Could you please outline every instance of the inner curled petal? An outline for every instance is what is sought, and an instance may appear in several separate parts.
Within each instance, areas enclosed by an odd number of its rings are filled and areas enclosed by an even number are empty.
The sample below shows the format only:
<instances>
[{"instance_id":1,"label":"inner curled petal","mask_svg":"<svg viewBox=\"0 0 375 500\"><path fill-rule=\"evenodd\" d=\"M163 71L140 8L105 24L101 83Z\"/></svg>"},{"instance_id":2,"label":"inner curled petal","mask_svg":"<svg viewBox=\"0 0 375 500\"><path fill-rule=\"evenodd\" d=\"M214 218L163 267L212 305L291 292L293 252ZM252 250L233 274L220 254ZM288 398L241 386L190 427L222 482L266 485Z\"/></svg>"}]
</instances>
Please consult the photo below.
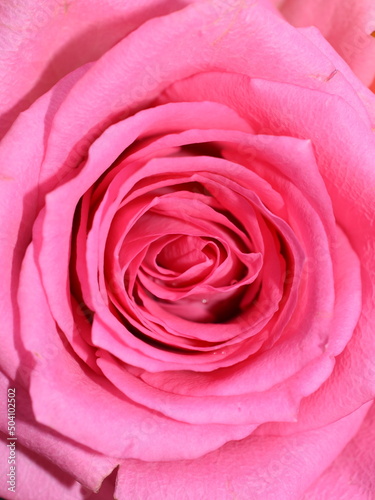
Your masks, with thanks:
<instances>
[{"instance_id":1,"label":"inner curled petal","mask_svg":"<svg viewBox=\"0 0 375 500\"><path fill-rule=\"evenodd\" d=\"M238 231L231 221L197 199L188 199L183 195L180 200L177 191L173 197L166 195L157 199L146 213L138 219L124 239L119 256L119 263L127 269L124 277L126 283L134 283L128 290L129 295L137 294L139 304L145 305L145 300L149 297L161 301L164 308L180 316L194 321L215 322L235 315L238 311L237 303L245 291L240 288L251 283L258 277L263 261L261 253L250 251L245 243L245 235L242 234L243 242L239 241ZM124 227L121 216L116 219L116 226ZM140 263L138 257L140 251L144 252L144 257ZM129 211L124 209L124 217L129 217ZM201 313L193 313L198 307ZM202 309L202 303L208 305ZM215 315L212 307L216 309ZM175 211L178 204L179 210ZM177 303L172 306L172 301Z\"/></svg>"}]
</instances>

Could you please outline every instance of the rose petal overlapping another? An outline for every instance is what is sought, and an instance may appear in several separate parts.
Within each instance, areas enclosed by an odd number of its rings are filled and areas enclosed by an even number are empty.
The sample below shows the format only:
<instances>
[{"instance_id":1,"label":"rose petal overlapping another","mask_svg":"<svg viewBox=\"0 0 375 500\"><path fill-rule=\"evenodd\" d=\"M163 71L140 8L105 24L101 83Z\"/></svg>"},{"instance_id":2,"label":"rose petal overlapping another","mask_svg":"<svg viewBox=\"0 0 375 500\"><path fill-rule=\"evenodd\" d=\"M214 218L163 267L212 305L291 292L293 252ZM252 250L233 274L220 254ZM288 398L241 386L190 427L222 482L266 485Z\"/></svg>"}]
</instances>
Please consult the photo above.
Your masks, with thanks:
<instances>
[{"instance_id":1,"label":"rose petal overlapping another","mask_svg":"<svg viewBox=\"0 0 375 500\"><path fill-rule=\"evenodd\" d=\"M357 433L367 414L366 427L373 413L374 381L372 318L373 310L373 206L374 98L316 31L292 29L268 4L198 2L161 17L151 18L99 58L68 74L20 115L1 143L3 219L2 233L4 348L1 363L3 385L16 384L22 411L18 425L20 468L40 471L40 459L52 461L52 472L43 472L47 498L83 498L83 488L95 490L118 464L115 498L220 498L300 498ZM320 498L331 482L322 477L319 491L311 489L308 498ZM33 500L35 492L20 477L19 494Z\"/></svg>"}]
</instances>

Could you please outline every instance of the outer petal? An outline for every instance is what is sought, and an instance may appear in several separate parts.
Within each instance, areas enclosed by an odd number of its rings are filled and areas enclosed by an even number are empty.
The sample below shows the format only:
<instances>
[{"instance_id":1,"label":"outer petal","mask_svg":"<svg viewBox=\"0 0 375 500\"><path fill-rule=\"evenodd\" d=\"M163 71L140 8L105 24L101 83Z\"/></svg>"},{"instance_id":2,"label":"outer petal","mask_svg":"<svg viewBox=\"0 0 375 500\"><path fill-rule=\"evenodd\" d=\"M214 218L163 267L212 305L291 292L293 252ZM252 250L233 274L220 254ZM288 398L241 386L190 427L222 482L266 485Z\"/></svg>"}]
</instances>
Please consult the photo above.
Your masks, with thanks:
<instances>
[{"instance_id":1,"label":"outer petal","mask_svg":"<svg viewBox=\"0 0 375 500\"><path fill-rule=\"evenodd\" d=\"M30 240L33 222L43 201L46 190L45 177L40 171L40 166L44 153L44 142L48 136L48 126L54 114L63 100L68 88L82 75L82 69L69 75L54 88L54 92L45 95L20 117L17 123L1 142L0 147L0 212L1 216L0 239L0 257L2 278L0 282L0 312L2 320L2 332L7 333L1 338L2 348L0 354L0 361L1 367L11 378L15 377L18 362L19 338L17 333L19 320L15 307L16 299L15 295L18 287L19 271L26 246Z\"/></svg>"},{"instance_id":2,"label":"outer petal","mask_svg":"<svg viewBox=\"0 0 375 500\"><path fill-rule=\"evenodd\" d=\"M16 448L17 478L21 481L26 483L26 465L19 461L18 451L19 445L23 450L27 450L31 461L33 456L44 456L42 462L48 459L48 463L53 463L52 470L56 467L60 471L59 476L63 478L70 478L70 482L78 481L87 488L97 491L103 480L112 470L118 464L117 460L94 452L86 446L80 445L44 426L35 421L29 395L17 383L11 382L0 371L0 388L2 403L7 400L7 387L16 388L16 407L15 432L17 439ZM6 410L2 408L0 423L0 434L9 437L7 427ZM5 460L0 463L1 468L5 467ZM19 499L28 498L21 495ZM2 473L1 480L6 476ZM41 495L39 498L48 498ZM9 453L3 456L7 457ZM25 480L21 479L25 476Z\"/></svg>"},{"instance_id":3,"label":"outer petal","mask_svg":"<svg viewBox=\"0 0 375 500\"><path fill-rule=\"evenodd\" d=\"M325 469L355 434L368 410L369 404L344 419L324 428L287 437L250 437L238 442L229 443L220 449L196 460L159 463L146 463L135 460L127 460L120 466L115 499L120 500L131 499L135 492L137 497L142 500L154 498L190 500L203 500L207 498L215 500L226 500L233 498L240 500L278 500L282 499L299 500L306 489Z\"/></svg>"},{"instance_id":4,"label":"outer petal","mask_svg":"<svg viewBox=\"0 0 375 500\"><path fill-rule=\"evenodd\" d=\"M93 486L88 489L80 482L76 481L72 475L66 472L38 453L32 452L28 446L21 445L18 439L16 446L16 482L15 493L8 490L10 486L7 482L9 470L9 464L6 464L6 460L9 454L7 435L0 432L0 456L2 457L0 469L0 494L2 499L24 500L111 500L114 496L114 486L117 473L117 469L104 480L102 485L97 493L92 493ZM66 458L70 461L70 454L66 454Z\"/></svg>"},{"instance_id":5,"label":"outer petal","mask_svg":"<svg viewBox=\"0 0 375 500\"><path fill-rule=\"evenodd\" d=\"M0 108L0 137L4 134L20 111L24 110L37 98L68 73L90 61L94 61L119 41L147 20L182 8L190 0L181 0L169 2L164 0L142 0L135 2L124 2L117 0L85 0L81 1L55 0L26 0L16 5L13 1L5 0L0 7L0 48L2 55L0 62L2 97ZM18 67L23 71L14 71Z\"/></svg>"},{"instance_id":6,"label":"outer petal","mask_svg":"<svg viewBox=\"0 0 375 500\"><path fill-rule=\"evenodd\" d=\"M60 169L77 142L77 138L85 136L86 147L108 126L106 122L111 113L121 118L153 101L162 90L177 80L202 72L214 69L218 71L244 73L256 77L294 83L312 89L321 87L322 83L316 76L328 78L335 70L335 62L326 57L313 43L256 1L249 1L229 9L225 2L199 2L175 13L149 21L110 50L90 68L83 78L75 85L55 119L44 162L44 168L56 176L57 181L61 180ZM333 78L326 90L341 96L350 102L355 100L360 110L359 99L345 79ZM82 147L81 153L84 157L88 148ZM71 168L74 162L70 156L68 162ZM249 37L243 38L243 33L249 33ZM267 29L259 28L266 25Z\"/></svg>"},{"instance_id":7,"label":"outer petal","mask_svg":"<svg viewBox=\"0 0 375 500\"><path fill-rule=\"evenodd\" d=\"M64 500L83 500L87 494L87 490L77 481L47 460L29 451L28 449L17 443L16 450L16 484L14 492L8 489L11 485L6 482L9 471L9 466L5 466L5 462L9 454L9 448L7 446L6 436L1 433L0 436L1 473L0 494L4 499L21 500L36 500L40 499L49 500L55 499Z\"/></svg>"},{"instance_id":8,"label":"outer petal","mask_svg":"<svg viewBox=\"0 0 375 500\"><path fill-rule=\"evenodd\" d=\"M367 86L371 83L375 75L375 39L370 36L375 30L375 6L373 0L328 0L324 1L310 0L286 0L280 4L280 10L287 20L294 26L301 27L313 25L317 27L328 41L347 62Z\"/></svg>"},{"instance_id":9,"label":"outer petal","mask_svg":"<svg viewBox=\"0 0 375 500\"><path fill-rule=\"evenodd\" d=\"M327 470L314 484L306 493L302 500L368 500L374 497L375 490L375 404L373 403L358 433L339 456Z\"/></svg>"},{"instance_id":10,"label":"outer petal","mask_svg":"<svg viewBox=\"0 0 375 500\"><path fill-rule=\"evenodd\" d=\"M374 91L375 80L373 81L372 88L369 89L363 85L362 81L359 78L350 68L345 60L338 57L335 50L321 34L317 28L313 27L308 27L304 28L299 28L299 31L326 55L330 59L334 61L336 69L330 76L331 80L334 76L336 79L339 72L347 81L352 88L364 103L370 116L373 128L375 125L375 104L371 90ZM375 64L368 63L367 68L375 68ZM323 78L322 83L322 88L325 88L325 82Z\"/></svg>"}]
</instances>

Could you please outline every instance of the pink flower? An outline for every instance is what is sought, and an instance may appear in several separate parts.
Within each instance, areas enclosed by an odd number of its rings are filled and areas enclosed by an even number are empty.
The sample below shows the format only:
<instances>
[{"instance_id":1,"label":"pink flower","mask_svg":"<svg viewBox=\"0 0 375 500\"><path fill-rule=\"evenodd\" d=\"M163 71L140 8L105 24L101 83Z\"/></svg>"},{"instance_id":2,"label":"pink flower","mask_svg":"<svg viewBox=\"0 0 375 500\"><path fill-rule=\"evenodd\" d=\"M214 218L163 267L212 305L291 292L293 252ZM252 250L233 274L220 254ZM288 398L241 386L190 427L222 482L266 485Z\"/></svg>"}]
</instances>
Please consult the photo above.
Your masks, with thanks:
<instances>
[{"instance_id":1,"label":"pink flower","mask_svg":"<svg viewBox=\"0 0 375 500\"><path fill-rule=\"evenodd\" d=\"M374 303L375 96L369 89L375 70L369 66L375 44L367 25L365 51L344 51L351 44L344 23L348 3L327 2L338 15L325 17L321 5L307 12L300 2L283 1L280 10L287 20L301 27L315 22L329 42L315 29L292 27L269 2L233 0L129 3L106 0L67 2L29 0L19 8L5 1L0 36L3 45L1 175L1 333L0 374L4 410L0 425L2 457L0 496L25 500L85 499L286 499L367 499L373 495L375 366ZM370 9L366 2L359 2L354 23L359 31Z\"/></svg>"}]
</instances>

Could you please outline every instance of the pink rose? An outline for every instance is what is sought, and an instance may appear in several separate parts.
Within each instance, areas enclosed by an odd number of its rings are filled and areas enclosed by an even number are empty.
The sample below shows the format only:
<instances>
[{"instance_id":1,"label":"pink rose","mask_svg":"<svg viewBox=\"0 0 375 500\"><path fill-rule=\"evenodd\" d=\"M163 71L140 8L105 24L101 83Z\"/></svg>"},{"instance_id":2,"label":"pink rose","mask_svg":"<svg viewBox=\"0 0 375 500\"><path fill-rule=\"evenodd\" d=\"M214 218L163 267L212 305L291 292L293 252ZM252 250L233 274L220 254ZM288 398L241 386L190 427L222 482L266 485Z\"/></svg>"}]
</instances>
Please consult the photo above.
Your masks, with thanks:
<instances>
[{"instance_id":1,"label":"pink rose","mask_svg":"<svg viewBox=\"0 0 375 500\"><path fill-rule=\"evenodd\" d=\"M374 207L375 97L316 29L292 27L269 2L232 0L164 2L149 0L132 4L110 0L66 2L28 0L20 7L4 2L0 32L3 47L1 174L1 382L1 496L25 500L86 499L276 500L369 499L375 494L373 475L375 395L374 287L375 281ZM368 66L371 49L347 61L368 86L375 72ZM289 21L305 25L304 11L288 16L299 3L286 1L281 9ZM346 32L328 28L323 34L338 48ZM367 4L362 1L358 23L367 13Z\"/></svg>"}]
</instances>

